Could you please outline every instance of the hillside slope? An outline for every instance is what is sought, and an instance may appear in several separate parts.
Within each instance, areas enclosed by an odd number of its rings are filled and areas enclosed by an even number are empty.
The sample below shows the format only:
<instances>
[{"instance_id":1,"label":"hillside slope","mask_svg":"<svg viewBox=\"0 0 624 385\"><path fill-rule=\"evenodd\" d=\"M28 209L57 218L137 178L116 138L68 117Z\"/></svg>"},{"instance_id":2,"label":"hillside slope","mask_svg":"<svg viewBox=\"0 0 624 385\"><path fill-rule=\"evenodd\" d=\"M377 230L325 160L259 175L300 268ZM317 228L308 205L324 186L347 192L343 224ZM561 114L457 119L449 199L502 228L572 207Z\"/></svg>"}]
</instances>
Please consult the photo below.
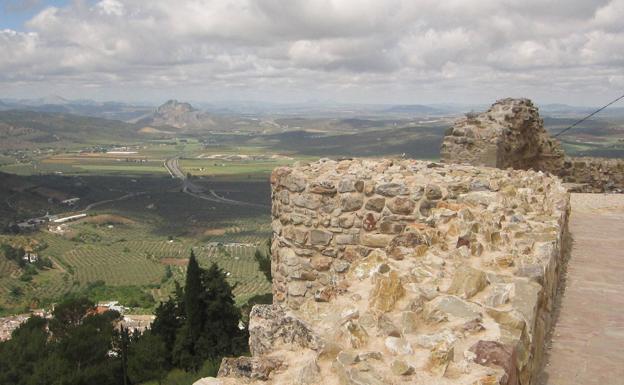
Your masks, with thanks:
<instances>
[{"instance_id":1,"label":"hillside slope","mask_svg":"<svg viewBox=\"0 0 624 385\"><path fill-rule=\"evenodd\" d=\"M115 120L81 116L64 113L36 112L20 110L11 110L7 111L0 111L0 148L6 149L17 148L46 147L56 147L76 143L115 143L134 139L139 137L138 130L139 126Z\"/></svg>"}]
</instances>

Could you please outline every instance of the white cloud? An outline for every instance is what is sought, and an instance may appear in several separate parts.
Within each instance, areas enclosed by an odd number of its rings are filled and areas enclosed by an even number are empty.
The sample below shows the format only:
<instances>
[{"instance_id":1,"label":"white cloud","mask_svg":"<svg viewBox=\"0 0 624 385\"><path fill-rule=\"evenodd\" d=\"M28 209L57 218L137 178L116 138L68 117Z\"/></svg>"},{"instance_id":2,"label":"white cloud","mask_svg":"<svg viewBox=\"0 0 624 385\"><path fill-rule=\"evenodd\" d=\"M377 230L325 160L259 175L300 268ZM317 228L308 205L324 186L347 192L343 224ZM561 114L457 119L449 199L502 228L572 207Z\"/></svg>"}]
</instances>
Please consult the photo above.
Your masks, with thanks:
<instances>
[{"instance_id":1,"label":"white cloud","mask_svg":"<svg viewBox=\"0 0 624 385\"><path fill-rule=\"evenodd\" d=\"M40 92L85 92L83 96L116 97L130 94L142 98L162 98L171 90L196 98L247 97L288 100L320 97L350 100L415 102L438 101L473 101L475 96L483 101L506 95L504 90L522 90L526 96L536 95L554 101L562 97L597 104L602 96L620 86L624 65L624 0L569 0L563 5L557 0L208 0L170 1L166 0L102 0L95 3L75 1L64 7L47 7L26 24L28 32L4 30L0 34L0 72L0 86L9 91L36 89Z\"/></svg>"},{"instance_id":2,"label":"white cloud","mask_svg":"<svg viewBox=\"0 0 624 385\"><path fill-rule=\"evenodd\" d=\"M103 14L108 15L122 16L124 13L124 5L120 1L116 0L102 0L96 4L96 8L98 8Z\"/></svg>"}]
</instances>

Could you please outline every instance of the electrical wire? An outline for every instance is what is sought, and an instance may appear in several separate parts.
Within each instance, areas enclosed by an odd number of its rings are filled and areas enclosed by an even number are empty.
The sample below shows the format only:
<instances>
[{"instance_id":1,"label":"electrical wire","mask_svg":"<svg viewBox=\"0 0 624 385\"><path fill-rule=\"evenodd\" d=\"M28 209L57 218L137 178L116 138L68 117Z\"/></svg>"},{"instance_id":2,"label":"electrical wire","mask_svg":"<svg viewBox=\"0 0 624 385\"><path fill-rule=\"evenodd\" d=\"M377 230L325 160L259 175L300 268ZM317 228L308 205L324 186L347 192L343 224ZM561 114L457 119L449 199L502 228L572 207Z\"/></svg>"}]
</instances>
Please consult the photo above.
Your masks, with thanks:
<instances>
[{"instance_id":1,"label":"electrical wire","mask_svg":"<svg viewBox=\"0 0 624 385\"><path fill-rule=\"evenodd\" d=\"M553 136L553 137L557 137L566 132L572 128L583 122L593 116L606 108L622 99L624 99L624 94L602 107L581 119L576 122Z\"/></svg>"}]
</instances>

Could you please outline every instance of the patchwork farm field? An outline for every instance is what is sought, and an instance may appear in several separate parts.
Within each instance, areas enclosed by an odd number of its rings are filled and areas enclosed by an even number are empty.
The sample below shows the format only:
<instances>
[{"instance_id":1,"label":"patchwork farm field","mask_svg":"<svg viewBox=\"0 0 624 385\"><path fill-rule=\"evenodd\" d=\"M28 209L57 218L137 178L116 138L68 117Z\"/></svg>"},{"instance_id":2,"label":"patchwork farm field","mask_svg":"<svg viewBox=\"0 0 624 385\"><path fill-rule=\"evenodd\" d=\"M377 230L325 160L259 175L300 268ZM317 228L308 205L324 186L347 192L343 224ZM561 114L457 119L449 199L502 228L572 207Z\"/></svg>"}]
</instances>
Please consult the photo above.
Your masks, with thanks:
<instances>
[{"instance_id":1,"label":"patchwork farm field","mask_svg":"<svg viewBox=\"0 0 624 385\"><path fill-rule=\"evenodd\" d=\"M191 250L195 252L201 264L207 266L212 263L216 263L227 272L238 302L243 303L252 296L270 293L270 284L259 270L254 255L257 249L264 249L269 229L262 227L261 222L236 224L232 227L204 230L203 236L160 236L139 219L131 220L118 215L96 215L63 227L63 234L44 230L32 234L16 236L0 236L0 243L27 242L33 238L45 246L38 255L51 258L54 268L42 270L28 282L20 280L22 273L15 263L0 258L0 310L4 313L21 311L30 306L45 306L68 294L83 292L96 283L103 283L112 297L99 299L119 300L123 304L127 298L114 296L119 294L116 288L135 294L151 296L152 307L158 301L166 299L175 287L175 280L183 284L187 259ZM151 311L149 308L135 311ZM102 222L99 217L109 218Z\"/></svg>"},{"instance_id":2,"label":"patchwork farm field","mask_svg":"<svg viewBox=\"0 0 624 385\"><path fill-rule=\"evenodd\" d=\"M270 284L261 272L254 255L258 249L263 250L270 235L269 217L270 191L267 176L254 173L251 178L240 178L225 174L218 179L196 177L193 181L223 198L256 204L252 206L233 205L224 202L199 199L181 191L180 181L171 177L161 164L159 173L116 175L107 171L99 174L104 157L91 156L85 164L81 158L65 155L41 163L74 167L73 163L97 167L98 173L67 172L62 175L52 174L20 176L6 195L12 205L26 207L36 198L42 201L37 212L20 212L18 219L50 212L61 216L84 211L88 217L62 225L47 225L34 232L16 235L0 234L0 243L15 245L35 241L44 246L37 254L51 259L53 266L25 279L25 270L0 256L0 314L19 313L31 308L45 307L68 295L83 293L95 300L116 300L138 312L151 312L158 302L167 298L174 291L176 281L183 284L187 259L193 249L202 265L217 263L227 274L239 304L243 304L252 297L270 293ZM81 198L74 208L45 201L53 196L58 198L76 196ZM143 167L130 161L130 167Z\"/></svg>"}]
</instances>

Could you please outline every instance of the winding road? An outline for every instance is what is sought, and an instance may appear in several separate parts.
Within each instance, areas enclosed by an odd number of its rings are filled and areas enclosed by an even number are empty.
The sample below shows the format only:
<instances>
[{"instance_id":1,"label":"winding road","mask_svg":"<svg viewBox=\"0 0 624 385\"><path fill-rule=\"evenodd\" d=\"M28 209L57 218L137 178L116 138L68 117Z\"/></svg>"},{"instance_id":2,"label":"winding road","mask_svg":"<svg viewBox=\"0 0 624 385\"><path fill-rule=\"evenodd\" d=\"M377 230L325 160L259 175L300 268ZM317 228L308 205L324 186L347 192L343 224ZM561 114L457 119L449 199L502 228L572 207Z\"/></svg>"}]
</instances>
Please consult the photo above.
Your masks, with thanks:
<instances>
[{"instance_id":1,"label":"winding road","mask_svg":"<svg viewBox=\"0 0 624 385\"><path fill-rule=\"evenodd\" d=\"M182 192L183 192L196 198L218 203L230 204L231 205L256 207L267 208L270 206L260 204L235 200L226 198L219 195L212 189L207 190L193 183L183 172L179 165L179 157L165 159L164 166L172 177L182 180Z\"/></svg>"}]
</instances>

